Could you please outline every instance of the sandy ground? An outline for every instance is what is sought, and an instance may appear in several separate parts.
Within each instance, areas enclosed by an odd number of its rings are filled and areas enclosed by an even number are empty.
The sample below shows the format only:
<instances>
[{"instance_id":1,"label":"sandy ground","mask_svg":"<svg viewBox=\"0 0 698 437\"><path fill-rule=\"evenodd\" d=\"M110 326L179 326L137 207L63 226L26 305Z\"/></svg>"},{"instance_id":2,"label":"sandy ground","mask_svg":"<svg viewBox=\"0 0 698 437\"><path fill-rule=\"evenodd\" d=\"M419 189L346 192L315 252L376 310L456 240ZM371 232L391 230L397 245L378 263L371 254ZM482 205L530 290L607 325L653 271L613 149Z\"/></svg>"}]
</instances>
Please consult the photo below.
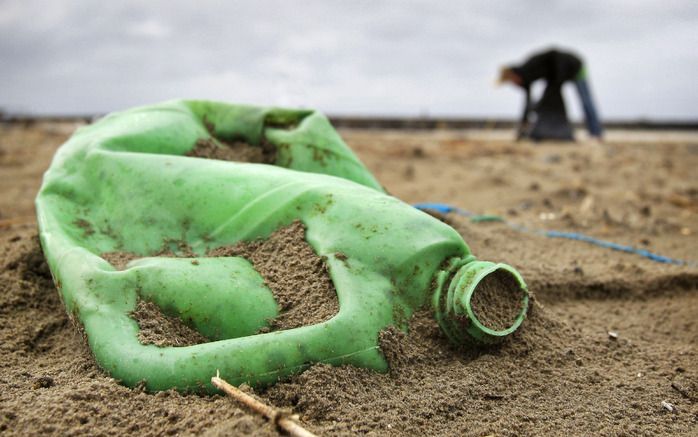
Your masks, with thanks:
<instances>
[{"instance_id":1,"label":"sandy ground","mask_svg":"<svg viewBox=\"0 0 698 437\"><path fill-rule=\"evenodd\" d=\"M384 349L393 369L387 376L360 369L317 366L299 376L256 394L261 398L299 414L304 424L318 434L429 435L521 435L546 433L632 435L696 433L698 419L698 268L655 263L639 256L607 250L576 241L546 238L531 232L522 233L501 222L473 223L452 213L446 217L480 258L507 262L520 269L536 296L534 310L519 334L498 349L458 351L448 346L426 313L417 315L408 337L393 332ZM408 202L446 202L477 213L494 214L533 230L553 229L579 232L682 259L698 260L698 134L609 133L609 143L599 147L554 144L536 145L511 143L500 133L456 131L415 132L345 130L340 133L392 194ZM56 433L97 435L132 432L141 434L276 435L273 427L239 409L227 399L166 392L154 395L122 387L99 371L77 332L69 323L34 240L33 199L53 152L75 128L70 124L1 125L0 131L0 341L0 432L19 435Z\"/></svg>"}]
</instances>

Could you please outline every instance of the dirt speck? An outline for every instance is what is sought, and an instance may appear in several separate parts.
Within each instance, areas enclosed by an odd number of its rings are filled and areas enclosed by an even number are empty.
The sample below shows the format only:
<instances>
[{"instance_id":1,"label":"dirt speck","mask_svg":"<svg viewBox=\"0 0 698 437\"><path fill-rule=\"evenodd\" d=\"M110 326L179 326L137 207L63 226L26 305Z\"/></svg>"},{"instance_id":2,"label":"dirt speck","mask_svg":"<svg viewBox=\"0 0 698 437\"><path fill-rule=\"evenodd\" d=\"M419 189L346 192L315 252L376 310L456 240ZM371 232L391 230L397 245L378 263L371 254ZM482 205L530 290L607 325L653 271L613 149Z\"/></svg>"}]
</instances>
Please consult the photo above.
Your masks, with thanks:
<instances>
[{"instance_id":1,"label":"dirt speck","mask_svg":"<svg viewBox=\"0 0 698 437\"><path fill-rule=\"evenodd\" d=\"M91 223L83 218L79 218L74 221L73 224L78 227L81 228L85 236L90 236L94 234L95 232L93 227Z\"/></svg>"}]
</instances>

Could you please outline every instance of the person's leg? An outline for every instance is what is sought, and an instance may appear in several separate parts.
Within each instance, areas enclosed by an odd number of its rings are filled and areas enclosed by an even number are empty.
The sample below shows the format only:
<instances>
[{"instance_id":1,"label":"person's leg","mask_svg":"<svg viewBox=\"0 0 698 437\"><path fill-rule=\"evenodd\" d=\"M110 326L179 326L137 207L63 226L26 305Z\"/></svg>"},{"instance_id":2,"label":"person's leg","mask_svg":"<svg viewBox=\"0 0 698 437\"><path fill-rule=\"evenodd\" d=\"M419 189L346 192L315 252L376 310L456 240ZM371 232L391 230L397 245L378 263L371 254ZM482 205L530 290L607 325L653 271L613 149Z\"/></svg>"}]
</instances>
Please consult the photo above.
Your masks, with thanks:
<instances>
[{"instance_id":1,"label":"person's leg","mask_svg":"<svg viewBox=\"0 0 698 437\"><path fill-rule=\"evenodd\" d=\"M590 87L586 78L582 77L575 80L575 84L583 107L587 128L590 134L595 137L600 138L603 133L603 129L591 93Z\"/></svg>"}]
</instances>

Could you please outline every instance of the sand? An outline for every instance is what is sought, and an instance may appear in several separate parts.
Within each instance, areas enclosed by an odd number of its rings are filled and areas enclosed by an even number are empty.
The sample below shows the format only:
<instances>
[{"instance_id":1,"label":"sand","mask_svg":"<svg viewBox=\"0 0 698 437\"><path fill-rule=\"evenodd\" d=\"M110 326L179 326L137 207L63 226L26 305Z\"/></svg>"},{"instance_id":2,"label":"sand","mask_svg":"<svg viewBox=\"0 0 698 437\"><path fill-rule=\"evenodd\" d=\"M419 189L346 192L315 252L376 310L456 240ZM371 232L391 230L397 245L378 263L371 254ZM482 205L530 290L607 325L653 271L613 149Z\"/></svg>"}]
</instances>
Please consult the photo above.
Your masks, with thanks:
<instances>
[{"instance_id":1,"label":"sand","mask_svg":"<svg viewBox=\"0 0 698 437\"><path fill-rule=\"evenodd\" d=\"M273 164L276 159L276 147L264 138L260 140L259 144L251 144L238 138L223 138L215 133L216 128L214 124L206 119L204 119L204 124L211 137L198 140L194 145L191 151L185 155L189 156L230 161L261 163Z\"/></svg>"},{"instance_id":2,"label":"sand","mask_svg":"<svg viewBox=\"0 0 698 437\"><path fill-rule=\"evenodd\" d=\"M480 258L508 262L521 271L535 297L530 316L515 337L497 347L476 350L452 348L424 310L412 319L409 336L393 329L382 333L381 344L393 370L384 376L362 368L315 366L301 375L257 393L263 400L296 412L311 431L328 435L413 435L650 434L676 435L694 433L698 422L697 390L698 384L698 268L666 265L573 241L546 238L532 233L521 233L502 223L472 223L466 218L451 214L446 216ZM698 195L694 170L698 164L698 142L613 143L600 150L558 144L537 146L484 139L465 132L393 132L345 131L343 135L391 193L408 201L444 201L482 213L498 214L532 229L572 230L682 258L696 258ZM138 434L273 435L277 432L262 420L242 411L227 399L167 392L153 395L123 387L98 371L80 335L68 320L36 243L32 204L42 173L57 145L67 137L71 125L0 126L0 180L6 188L0 196L0 430L9 435L64 434Z\"/></svg>"},{"instance_id":3,"label":"sand","mask_svg":"<svg viewBox=\"0 0 698 437\"><path fill-rule=\"evenodd\" d=\"M524 295L519 285L511 274L499 270L489 275L479 282L471 298L470 304L475 316L485 327L498 331L507 329L513 325L517 317L522 312L522 302Z\"/></svg>"},{"instance_id":4,"label":"sand","mask_svg":"<svg viewBox=\"0 0 698 437\"><path fill-rule=\"evenodd\" d=\"M276 435L275 430L261 419L253 417L230 405L229 400L220 396L206 397L186 396L170 391L153 395L121 386L98 369L80 333L68 320L41 253L33 226L20 225L0 236L0 341L0 385L0 432L9 435L110 435L134 433L151 436L169 434L211 432L223 420L228 431L236 434L263 435Z\"/></svg>"},{"instance_id":5,"label":"sand","mask_svg":"<svg viewBox=\"0 0 698 437\"><path fill-rule=\"evenodd\" d=\"M196 142L195 147L186 155L189 156L230 161L235 161L261 163L273 163L275 159L275 150L251 146L247 143L239 141L222 143L213 139L201 139Z\"/></svg>"},{"instance_id":6,"label":"sand","mask_svg":"<svg viewBox=\"0 0 698 437\"><path fill-rule=\"evenodd\" d=\"M270 331L280 330L315 324L328 320L338 313L339 307L337 295L329 275L326 261L318 256L305 239L305 226L298 220L290 225L277 230L267 239L241 243L211 250L207 256L240 256L249 260L262 277L278 303L280 314L270 322Z\"/></svg>"},{"instance_id":7,"label":"sand","mask_svg":"<svg viewBox=\"0 0 698 437\"><path fill-rule=\"evenodd\" d=\"M140 343L145 345L152 344L160 347L169 346L189 346L207 342L209 340L195 330L185 324L180 318L166 315L155 303L138 299L135 310L129 315L138 322L139 330L138 336Z\"/></svg>"}]
</instances>

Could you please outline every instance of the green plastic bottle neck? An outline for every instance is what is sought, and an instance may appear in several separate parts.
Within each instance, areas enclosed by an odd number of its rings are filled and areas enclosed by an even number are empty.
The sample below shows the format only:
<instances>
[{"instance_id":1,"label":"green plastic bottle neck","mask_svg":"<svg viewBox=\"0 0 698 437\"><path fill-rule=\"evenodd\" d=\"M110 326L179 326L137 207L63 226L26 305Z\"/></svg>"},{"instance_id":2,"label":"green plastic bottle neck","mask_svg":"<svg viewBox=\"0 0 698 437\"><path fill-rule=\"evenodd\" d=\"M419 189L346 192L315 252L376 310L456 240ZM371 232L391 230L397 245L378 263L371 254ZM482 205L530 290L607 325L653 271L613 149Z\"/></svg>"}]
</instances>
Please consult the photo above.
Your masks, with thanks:
<instances>
[{"instance_id":1,"label":"green plastic bottle neck","mask_svg":"<svg viewBox=\"0 0 698 437\"><path fill-rule=\"evenodd\" d=\"M497 343L515 331L525 319L529 301L528 289L521 275L512 267L506 264L478 261L472 255L465 258L453 258L448 261L444 269L437 272L432 302L436 319L441 328L452 342L459 345L465 343L488 344ZM520 308L513 320L505 326L493 326L478 318L472 304L474 295L479 292L484 293L485 283L487 283L488 293L497 293L499 299L516 299ZM517 302L509 302L510 305L516 306ZM481 311L487 312L488 308L480 308ZM516 291L510 288L516 286Z\"/></svg>"}]
</instances>

